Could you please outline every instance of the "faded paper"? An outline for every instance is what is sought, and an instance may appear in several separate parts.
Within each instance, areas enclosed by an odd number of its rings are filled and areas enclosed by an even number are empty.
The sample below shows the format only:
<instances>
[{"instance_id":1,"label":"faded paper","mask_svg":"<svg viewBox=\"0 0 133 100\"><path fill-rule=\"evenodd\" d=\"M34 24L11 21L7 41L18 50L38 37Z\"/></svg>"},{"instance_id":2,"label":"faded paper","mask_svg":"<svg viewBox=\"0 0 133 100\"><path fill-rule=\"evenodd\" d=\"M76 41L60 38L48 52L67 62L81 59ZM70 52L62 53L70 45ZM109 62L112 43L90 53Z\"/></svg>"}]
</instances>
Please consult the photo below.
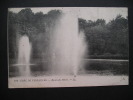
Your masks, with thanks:
<instances>
[{"instance_id":1,"label":"faded paper","mask_svg":"<svg viewBox=\"0 0 133 100\"><path fill-rule=\"evenodd\" d=\"M119 8L115 7L34 7L30 8L8 8L8 34L8 70L9 74L8 79L8 88L34 88L61 87L75 87L98 86L126 85L128 85L129 72L128 69L129 64L128 53L129 44L128 41L128 8L120 7Z\"/></svg>"}]
</instances>

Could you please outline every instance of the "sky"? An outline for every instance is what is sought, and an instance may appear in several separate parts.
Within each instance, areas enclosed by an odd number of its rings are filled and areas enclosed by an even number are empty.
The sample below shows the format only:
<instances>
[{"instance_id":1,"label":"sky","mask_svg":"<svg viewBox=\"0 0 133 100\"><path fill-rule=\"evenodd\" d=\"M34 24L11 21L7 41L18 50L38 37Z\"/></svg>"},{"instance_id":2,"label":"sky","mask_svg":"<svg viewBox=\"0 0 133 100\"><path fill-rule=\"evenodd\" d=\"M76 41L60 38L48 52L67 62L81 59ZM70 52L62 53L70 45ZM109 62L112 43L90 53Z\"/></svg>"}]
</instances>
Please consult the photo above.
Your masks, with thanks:
<instances>
[{"instance_id":1,"label":"sky","mask_svg":"<svg viewBox=\"0 0 133 100\"><path fill-rule=\"evenodd\" d=\"M30 9L35 13L40 12L40 11L44 13L45 14L49 12L50 10L54 10L54 9L58 10L62 10L64 12L68 12L72 11L70 12L77 14L79 18L82 18L88 20L96 21L98 19L105 19L106 21L107 22L108 22L114 18L117 18L115 17L119 14L123 16L122 17L126 18L128 15L128 8L124 7L34 7ZM9 11L13 11L13 12L17 13L21 10L26 8L9 8Z\"/></svg>"}]
</instances>

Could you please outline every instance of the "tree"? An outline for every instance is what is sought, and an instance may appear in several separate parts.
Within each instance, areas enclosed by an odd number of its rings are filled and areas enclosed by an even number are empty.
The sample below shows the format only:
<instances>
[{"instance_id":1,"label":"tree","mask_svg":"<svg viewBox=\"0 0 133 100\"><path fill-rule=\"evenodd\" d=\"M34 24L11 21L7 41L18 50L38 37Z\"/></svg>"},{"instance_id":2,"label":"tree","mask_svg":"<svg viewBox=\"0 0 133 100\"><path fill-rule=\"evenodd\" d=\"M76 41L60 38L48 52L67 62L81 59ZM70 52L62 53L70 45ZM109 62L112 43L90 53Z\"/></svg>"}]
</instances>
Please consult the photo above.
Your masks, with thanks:
<instances>
[{"instance_id":1,"label":"tree","mask_svg":"<svg viewBox=\"0 0 133 100\"><path fill-rule=\"evenodd\" d=\"M21 28L18 30L22 30L20 32L21 35L25 34L29 35L35 30L32 30L34 19L34 14L30 8L25 8L27 9L22 9L18 14L18 19L17 23L19 24L19 28Z\"/></svg>"},{"instance_id":2,"label":"tree","mask_svg":"<svg viewBox=\"0 0 133 100\"><path fill-rule=\"evenodd\" d=\"M127 55L128 53L128 20L120 15L118 15L115 19L111 20L108 24L108 28L110 31L110 35L109 33L110 39L109 38L108 42L110 46L108 46L108 51L110 51L110 53L116 54Z\"/></svg>"}]
</instances>

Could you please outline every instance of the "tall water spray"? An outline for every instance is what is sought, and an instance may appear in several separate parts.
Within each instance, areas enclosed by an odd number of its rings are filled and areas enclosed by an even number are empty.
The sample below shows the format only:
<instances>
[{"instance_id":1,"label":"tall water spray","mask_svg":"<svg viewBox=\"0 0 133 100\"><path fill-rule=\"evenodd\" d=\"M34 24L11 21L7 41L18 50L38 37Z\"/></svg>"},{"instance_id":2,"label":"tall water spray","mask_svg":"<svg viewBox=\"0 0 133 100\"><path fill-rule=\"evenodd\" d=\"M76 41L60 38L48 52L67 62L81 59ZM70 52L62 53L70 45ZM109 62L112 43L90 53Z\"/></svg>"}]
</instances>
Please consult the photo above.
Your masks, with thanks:
<instances>
[{"instance_id":1,"label":"tall water spray","mask_svg":"<svg viewBox=\"0 0 133 100\"><path fill-rule=\"evenodd\" d=\"M30 60L31 48L31 44L30 44L28 36L25 35L21 37L20 38L18 46L18 66L20 75L25 76L29 76L30 74Z\"/></svg>"},{"instance_id":2,"label":"tall water spray","mask_svg":"<svg viewBox=\"0 0 133 100\"><path fill-rule=\"evenodd\" d=\"M60 19L56 25L55 29L54 29L52 38L50 44L52 44L51 47L50 53L52 54L51 65L51 67L52 73L57 74L72 74L77 75L78 71L82 66L83 68L83 63L84 63L83 59L87 51L86 46L87 46L85 41L84 34L83 32L79 32L78 22L78 18L77 15L71 12L67 12L62 15Z\"/></svg>"}]
</instances>

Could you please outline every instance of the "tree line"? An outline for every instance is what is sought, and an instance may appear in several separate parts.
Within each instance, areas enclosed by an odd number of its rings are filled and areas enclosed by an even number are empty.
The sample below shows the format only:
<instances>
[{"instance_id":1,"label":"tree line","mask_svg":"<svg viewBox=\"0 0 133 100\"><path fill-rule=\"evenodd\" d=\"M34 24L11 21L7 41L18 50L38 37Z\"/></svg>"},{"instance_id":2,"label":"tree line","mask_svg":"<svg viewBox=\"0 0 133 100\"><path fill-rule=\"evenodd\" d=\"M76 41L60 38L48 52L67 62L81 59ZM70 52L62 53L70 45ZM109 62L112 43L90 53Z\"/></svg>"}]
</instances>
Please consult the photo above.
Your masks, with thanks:
<instances>
[{"instance_id":1,"label":"tree line","mask_svg":"<svg viewBox=\"0 0 133 100\"><path fill-rule=\"evenodd\" d=\"M34 46L32 46L33 57L38 57L43 54L43 55L47 55L48 47L51 33L52 33L54 27L60 18L62 11L58 10L52 10L47 13L48 14L44 14L41 12L33 13L31 9L29 8L25 8L27 9L22 9L20 12L16 13L9 11L8 12L8 31L9 51L9 55L12 59L17 57L18 43L19 38L23 35L28 35L30 40ZM104 19L97 19L96 21L88 20L81 18L78 19L79 26L79 30L82 30L85 34L86 41L88 45L88 56L86 57L99 58L97 57L104 58L109 58L107 57L114 58L128 58L129 41L128 40L128 19L123 17L121 16L123 15L117 15L115 19L110 20L107 24Z\"/></svg>"}]
</instances>

